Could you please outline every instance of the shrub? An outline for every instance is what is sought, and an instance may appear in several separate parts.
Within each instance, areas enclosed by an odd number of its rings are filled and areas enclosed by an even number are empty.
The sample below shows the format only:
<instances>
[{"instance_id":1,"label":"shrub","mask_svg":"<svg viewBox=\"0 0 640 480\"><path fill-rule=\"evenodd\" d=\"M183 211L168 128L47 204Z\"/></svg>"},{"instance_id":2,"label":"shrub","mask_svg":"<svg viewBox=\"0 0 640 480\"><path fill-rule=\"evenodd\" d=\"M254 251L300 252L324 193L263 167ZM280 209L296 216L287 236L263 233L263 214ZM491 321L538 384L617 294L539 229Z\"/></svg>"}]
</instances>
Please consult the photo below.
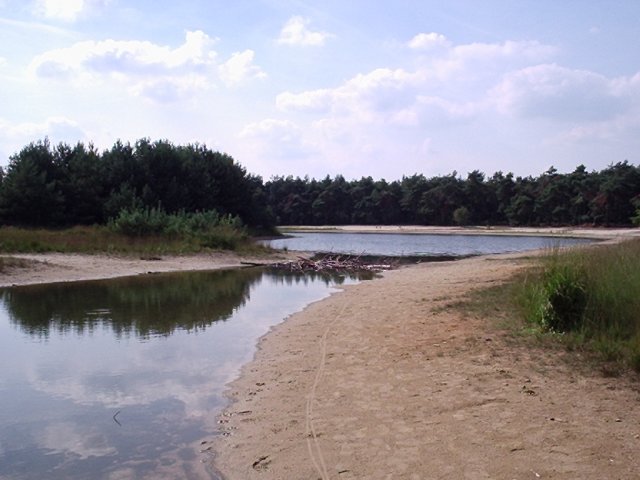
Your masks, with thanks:
<instances>
[{"instance_id":1,"label":"shrub","mask_svg":"<svg viewBox=\"0 0 640 480\"><path fill-rule=\"evenodd\" d=\"M123 210L113 219L109 223L109 228L114 232L134 237L164 236L174 239L180 238L193 241L203 247L210 248L235 249L249 237L239 217L228 215L220 215L216 210L188 213L183 211L173 214L168 214L159 208L147 209L137 208Z\"/></svg>"},{"instance_id":2,"label":"shrub","mask_svg":"<svg viewBox=\"0 0 640 480\"><path fill-rule=\"evenodd\" d=\"M540 315L540 323L544 329L557 332L567 332L579 329L582 325L587 299L585 290L582 280L582 275L578 269L569 265L558 265L546 274L543 285L543 296Z\"/></svg>"},{"instance_id":3,"label":"shrub","mask_svg":"<svg viewBox=\"0 0 640 480\"><path fill-rule=\"evenodd\" d=\"M118 233L131 236L147 236L168 233L171 222L169 215L159 208L135 208L121 210L117 216L109 221L109 228Z\"/></svg>"}]
</instances>

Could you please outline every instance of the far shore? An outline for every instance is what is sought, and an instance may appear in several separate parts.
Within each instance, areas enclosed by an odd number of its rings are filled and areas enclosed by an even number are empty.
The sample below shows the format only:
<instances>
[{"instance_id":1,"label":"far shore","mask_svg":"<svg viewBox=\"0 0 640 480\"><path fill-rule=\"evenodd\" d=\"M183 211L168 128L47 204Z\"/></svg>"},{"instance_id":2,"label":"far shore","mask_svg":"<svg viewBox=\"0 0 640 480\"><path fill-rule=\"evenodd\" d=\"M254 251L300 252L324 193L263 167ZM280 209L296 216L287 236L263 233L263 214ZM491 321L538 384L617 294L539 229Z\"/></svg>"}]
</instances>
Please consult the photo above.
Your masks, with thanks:
<instances>
[{"instance_id":1,"label":"far shore","mask_svg":"<svg viewBox=\"0 0 640 480\"><path fill-rule=\"evenodd\" d=\"M640 228L611 228L579 227L516 227L494 226L471 226L463 227L449 226L445 227L437 226L405 225L356 225L334 226L279 226L278 230L282 233L308 232L357 233L421 234L448 235L454 234L463 235L505 235L536 236L568 237L602 239L610 239L618 237L628 238L640 235Z\"/></svg>"}]
</instances>

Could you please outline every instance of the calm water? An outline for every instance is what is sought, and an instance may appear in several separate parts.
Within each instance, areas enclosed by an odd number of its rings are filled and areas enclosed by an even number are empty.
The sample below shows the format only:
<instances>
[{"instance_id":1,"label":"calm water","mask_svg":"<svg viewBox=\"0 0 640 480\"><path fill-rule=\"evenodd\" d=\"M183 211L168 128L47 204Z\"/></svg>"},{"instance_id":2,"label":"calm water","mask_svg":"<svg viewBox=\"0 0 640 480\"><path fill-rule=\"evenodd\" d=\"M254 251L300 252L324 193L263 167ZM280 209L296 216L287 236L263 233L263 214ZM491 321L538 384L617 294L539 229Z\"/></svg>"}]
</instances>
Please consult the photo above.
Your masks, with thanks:
<instances>
[{"instance_id":1,"label":"calm water","mask_svg":"<svg viewBox=\"0 0 640 480\"><path fill-rule=\"evenodd\" d=\"M292 237L264 242L275 248L286 248L290 250L392 256L430 256L449 255L453 256L513 252L556 246L564 246L591 242L591 240L574 238L482 235L450 235L416 234L337 233L331 232L313 233L295 232Z\"/></svg>"},{"instance_id":2,"label":"calm water","mask_svg":"<svg viewBox=\"0 0 640 480\"><path fill-rule=\"evenodd\" d=\"M0 479L144 479L167 478L194 479L211 478L205 463L208 453L201 453L201 440L211 440L217 430L216 415L226 403L223 395L225 384L236 376L240 366L252 358L257 340L272 326L309 303L329 295L335 283L354 283L352 279L302 276L282 276L253 269L150 276L92 282L0 289Z\"/></svg>"}]
</instances>

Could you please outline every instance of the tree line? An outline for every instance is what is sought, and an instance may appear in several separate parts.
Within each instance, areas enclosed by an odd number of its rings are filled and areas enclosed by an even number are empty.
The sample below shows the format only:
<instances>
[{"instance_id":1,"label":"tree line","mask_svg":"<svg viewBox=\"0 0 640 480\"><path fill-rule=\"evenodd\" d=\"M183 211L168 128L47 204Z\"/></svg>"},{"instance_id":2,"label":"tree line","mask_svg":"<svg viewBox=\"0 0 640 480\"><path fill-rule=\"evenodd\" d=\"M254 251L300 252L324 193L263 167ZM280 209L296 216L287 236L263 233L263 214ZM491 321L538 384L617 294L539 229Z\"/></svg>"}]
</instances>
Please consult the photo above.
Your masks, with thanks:
<instances>
[{"instance_id":1,"label":"tree line","mask_svg":"<svg viewBox=\"0 0 640 480\"><path fill-rule=\"evenodd\" d=\"M135 144L116 142L110 149L100 152L91 145L78 144L72 146L62 143L54 147L46 139L28 145L11 157L6 172L0 171L0 224L34 227L60 227L78 225L104 224L125 210L145 210L156 209L168 213L216 211L221 216L239 217L248 226L254 229L270 229L273 224L264 196L262 178L250 174L228 155L213 151L202 145L177 146L167 141L138 140Z\"/></svg>"},{"instance_id":2,"label":"tree line","mask_svg":"<svg viewBox=\"0 0 640 480\"><path fill-rule=\"evenodd\" d=\"M417 174L389 182L369 177L348 181L340 175L319 180L295 177L274 177L265 183L261 177L249 173L230 156L197 144L178 146L168 141L139 140L133 144L118 142L102 153L91 145L52 145L45 139L28 145L10 158L6 171L0 168L0 225L39 227L104 224L124 211L136 209L159 209L168 213L215 211L220 214L237 217L254 231L269 231L275 224L288 225L391 224L553 226L570 225L627 226L640 224L640 168L625 161L613 164L603 170L589 172L582 164L569 174L562 174L552 167L538 177L516 177L511 173L496 172L490 177L475 169L464 178L456 173L430 178Z\"/></svg>"},{"instance_id":3,"label":"tree line","mask_svg":"<svg viewBox=\"0 0 640 480\"><path fill-rule=\"evenodd\" d=\"M640 168L623 161L598 172L588 172L582 164L569 174L562 174L552 167L538 177L516 177L511 173L497 172L487 179L484 173L475 170L462 179L455 171L449 175L427 178L423 175L404 176L401 180L390 182L364 177L358 180L347 181L341 176L319 180L306 178L276 177L265 184L266 197L278 224L289 225L390 224L552 226L570 225L627 226L640 223Z\"/></svg>"}]
</instances>

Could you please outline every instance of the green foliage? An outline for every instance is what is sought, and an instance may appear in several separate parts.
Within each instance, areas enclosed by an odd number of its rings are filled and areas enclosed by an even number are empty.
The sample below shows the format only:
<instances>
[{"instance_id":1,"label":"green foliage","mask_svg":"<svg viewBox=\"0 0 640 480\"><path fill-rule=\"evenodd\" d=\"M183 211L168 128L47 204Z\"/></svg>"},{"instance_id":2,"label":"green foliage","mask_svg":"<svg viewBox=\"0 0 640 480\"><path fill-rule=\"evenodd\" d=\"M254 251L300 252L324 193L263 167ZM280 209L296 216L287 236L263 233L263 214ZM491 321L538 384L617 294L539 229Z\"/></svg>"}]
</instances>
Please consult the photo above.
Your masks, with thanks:
<instances>
[{"instance_id":1,"label":"green foliage","mask_svg":"<svg viewBox=\"0 0 640 480\"><path fill-rule=\"evenodd\" d=\"M161 216L151 211L159 205L168 213L216 211L222 216L238 217L250 228L266 231L273 229L273 219L266 205L261 178L250 175L228 155L210 150L202 145L175 146L171 142L142 139L132 145L119 142L101 154L90 145L86 147L79 142L74 148L63 143L53 148L47 140L30 144L11 157L7 170L0 177L0 224L33 227L65 227L75 225L105 224L107 219L116 217L124 210L140 213L148 209L147 228L160 229ZM139 217L132 225L143 221Z\"/></svg>"},{"instance_id":2,"label":"green foliage","mask_svg":"<svg viewBox=\"0 0 640 480\"><path fill-rule=\"evenodd\" d=\"M225 225L221 225L201 234L181 236L171 235L163 235L132 236L118 233L107 227L99 226L85 226L59 230L45 229L27 229L12 227L0 227L0 253L41 253L48 252L117 253L143 255L182 254L199 252L209 248L249 251L255 254L264 251L252 243L244 230Z\"/></svg>"},{"instance_id":3,"label":"green foliage","mask_svg":"<svg viewBox=\"0 0 640 480\"><path fill-rule=\"evenodd\" d=\"M640 227L640 194L637 195L637 196L633 198L632 203L635 208L635 213L633 217L631 218L632 224L636 227Z\"/></svg>"},{"instance_id":4,"label":"green foliage","mask_svg":"<svg viewBox=\"0 0 640 480\"><path fill-rule=\"evenodd\" d=\"M539 321L544 329L561 333L578 330L582 325L586 304L586 293L581 279L582 273L574 268L564 265L558 265L552 267L545 273L542 288L543 293L540 306Z\"/></svg>"},{"instance_id":5,"label":"green foliage","mask_svg":"<svg viewBox=\"0 0 640 480\"><path fill-rule=\"evenodd\" d=\"M456 209L453 213L453 220L457 226L465 226L469 224L470 214L469 210L464 206Z\"/></svg>"},{"instance_id":6,"label":"green foliage","mask_svg":"<svg viewBox=\"0 0 640 480\"><path fill-rule=\"evenodd\" d=\"M108 226L113 232L133 237L162 236L173 238L187 238L205 248L224 249L235 249L243 242L247 240L247 234L239 217L230 215L220 216L216 210L190 213L182 211L175 214L169 214L160 208L136 208L121 211L114 219L110 220Z\"/></svg>"},{"instance_id":7,"label":"green foliage","mask_svg":"<svg viewBox=\"0 0 640 480\"><path fill-rule=\"evenodd\" d=\"M640 240L635 239L616 245L597 246L568 252L553 251L545 260L541 272L531 274L522 283L518 298L524 314L532 325L537 325L540 330L565 334L567 342L575 348L582 347L596 351L607 361L623 361L640 372Z\"/></svg>"},{"instance_id":8,"label":"green foliage","mask_svg":"<svg viewBox=\"0 0 640 480\"><path fill-rule=\"evenodd\" d=\"M339 175L333 179L327 177L320 181L307 178L277 177L264 184L264 193L270 209L279 225L396 224L450 225L454 224L487 225L542 226L585 225L630 226L633 218L640 224L640 168L625 161L611 166L600 172L588 172L582 164L569 174L560 174L552 167L538 177L516 177L498 172L486 180L484 174L476 170L469 173L466 179L461 179L455 171L448 175L430 178L417 174L392 182L376 181L369 177L348 181ZM461 214L466 211L468 215L466 222Z\"/></svg>"}]
</instances>

